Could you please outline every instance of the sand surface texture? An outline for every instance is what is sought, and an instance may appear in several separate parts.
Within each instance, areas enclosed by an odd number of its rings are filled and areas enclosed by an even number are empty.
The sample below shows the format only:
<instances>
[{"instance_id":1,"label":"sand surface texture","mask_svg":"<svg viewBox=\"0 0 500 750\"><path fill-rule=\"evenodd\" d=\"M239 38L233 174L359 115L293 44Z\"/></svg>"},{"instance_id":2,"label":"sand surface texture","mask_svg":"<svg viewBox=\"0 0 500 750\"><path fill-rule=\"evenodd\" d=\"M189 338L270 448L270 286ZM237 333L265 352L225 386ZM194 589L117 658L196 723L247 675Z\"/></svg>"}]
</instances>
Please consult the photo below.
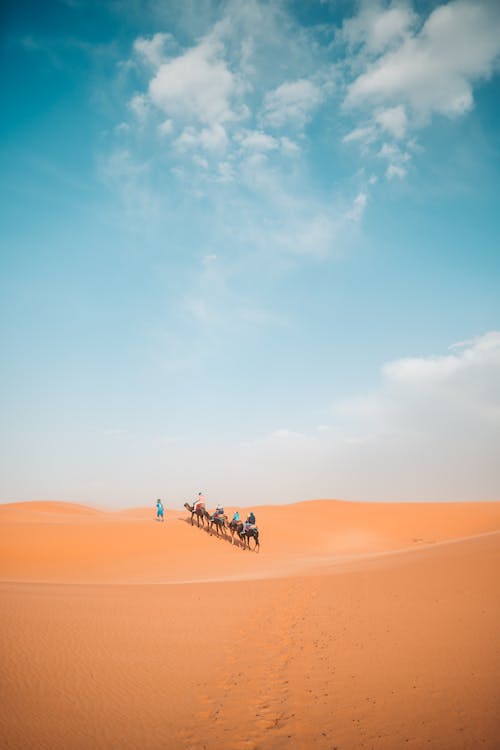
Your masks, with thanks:
<instances>
[{"instance_id":1,"label":"sand surface texture","mask_svg":"<svg viewBox=\"0 0 500 750\"><path fill-rule=\"evenodd\" d=\"M247 750L262 748L322 748L332 750L423 748L500 748L500 503L450 504L367 504L320 500L292 505L254 508L261 536L260 552L247 551L190 524L187 512L167 511L165 523L157 523L150 508L110 513L67 503L23 503L0 506L1 653L0 738L2 748L126 749Z\"/></svg>"}]
</instances>

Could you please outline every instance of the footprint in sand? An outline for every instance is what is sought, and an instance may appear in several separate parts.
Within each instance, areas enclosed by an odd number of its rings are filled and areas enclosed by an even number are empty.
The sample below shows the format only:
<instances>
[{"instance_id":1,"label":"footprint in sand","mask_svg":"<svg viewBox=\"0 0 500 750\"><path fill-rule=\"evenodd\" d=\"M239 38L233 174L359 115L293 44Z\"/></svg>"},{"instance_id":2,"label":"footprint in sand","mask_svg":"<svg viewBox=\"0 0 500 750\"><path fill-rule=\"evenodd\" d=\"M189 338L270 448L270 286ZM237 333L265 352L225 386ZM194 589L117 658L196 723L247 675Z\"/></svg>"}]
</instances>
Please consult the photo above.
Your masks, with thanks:
<instances>
[{"instance_id":1,"label":"footprint in sand","mask_svg":"<svg viewBox=\"0 0 500 750\"><path fill-rule=\"evenodd\" d=\"M185 750L203 750L203 746L194 738L192 733L188 730L178 730L176 734L179 741L184 746Z\"/></svg>"},{"instance_id":2,"label":"footprint in sand","mask_svg":"<svg viewBox=\"0 0 500 750\"><path fill-rule=\"evenodd\" d=\"M225 677L220 679L215 682L216 687L225 691L229 690L232 686L232 682L230 678Z\"/></svg>"},{"instance_id":3,"label":"footprint in sand","mask_svg":"<svg viewBox=\"0 0 500 750\"><path fill-rule=\"evenodd\" d=\"M212 698L207 695L203 694L198 697L198 701L202 708L196 711L196 715L198 719L205 720L211 718L214 714L214 702Z\"/></svg>"},{"instance_id":4,"label":"footprint in sand","mask_svg":"<svg viewBox=\"0 0 500 750\"><path fill-rule=\"evenodd\" d=\"M192 741L193 737L192 733L190 730L184 729L179 729L177 732L177 737L182 741L187 742Z\"/></svg>"},{"instance_id":5,"label":"footprint in sand","mask_svg":"<svg viewBox=\"0 0 500 750\"><path fill-rule=\"evenodd\" d=\"M273 720L269 719L261 718L263 719L259 719L254 722L254 726L259 729L262 730L266 731L272 729L275 725Z\"/></svg>"},{"instance_id":6,"label":"footprint in sand","mask_svg":"<svg viewBox=\"0 0 500 750\"><path fill-rule=\"evenodd\" d=\"M203 720L205 720L209 719L212 715L212 713L213 713L211 709L207 709L207 710L198 711L196 715L197 715L197 717Z\"/></svg>"}]
</instances>

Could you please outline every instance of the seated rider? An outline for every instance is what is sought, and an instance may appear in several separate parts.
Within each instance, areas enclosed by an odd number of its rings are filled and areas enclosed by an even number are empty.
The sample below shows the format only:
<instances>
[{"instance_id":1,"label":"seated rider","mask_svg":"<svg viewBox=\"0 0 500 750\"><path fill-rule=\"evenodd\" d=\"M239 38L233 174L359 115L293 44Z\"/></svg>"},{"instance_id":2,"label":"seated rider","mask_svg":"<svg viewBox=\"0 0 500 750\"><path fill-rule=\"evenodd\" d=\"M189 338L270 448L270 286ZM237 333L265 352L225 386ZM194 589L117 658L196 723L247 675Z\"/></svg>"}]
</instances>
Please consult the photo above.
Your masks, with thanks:
<instances>
[{"instance_id":1,"label":"seated rider","mask_svg":"<svg viewBox=\"0 0 500 750\"><path fill-rule=\"evenodd\" d=\"M256 520L253 511L251 511L244 524L243 529L243 533L247 533L250 528L256 524Z\"/></svg>"},{"instance_id":2,"label":"seated rider","mask_svg":"<svg viewBox=\"0 0 500 750\"><path fill-rule=\"evenodd\" d=\"M194 511L198 511L205 508L205 499L202 493L200 492L199 492L194 504Z\"/></svg>"},{"instance_id":3,"label":"seated rider","mask_svg":"<svg viewBox=\"0 0 500 750\"><path fill-rule=\"evenodd\" d=\"M220 504L218 504L214 513L213 512L213 517L214 521L217 517L224 515L224 509L222 505Z\"/></svg>"},{"instance_id":4,"label":"seated rider","mask_svg":"<svg viewBox=\"0 0 500 750\"><path fill-rule=\"evenodd\" d=\"M238 511L235 511L231 521L232 524L239 523L241 520L240 515Z\"/></svg>"}]
</instances>

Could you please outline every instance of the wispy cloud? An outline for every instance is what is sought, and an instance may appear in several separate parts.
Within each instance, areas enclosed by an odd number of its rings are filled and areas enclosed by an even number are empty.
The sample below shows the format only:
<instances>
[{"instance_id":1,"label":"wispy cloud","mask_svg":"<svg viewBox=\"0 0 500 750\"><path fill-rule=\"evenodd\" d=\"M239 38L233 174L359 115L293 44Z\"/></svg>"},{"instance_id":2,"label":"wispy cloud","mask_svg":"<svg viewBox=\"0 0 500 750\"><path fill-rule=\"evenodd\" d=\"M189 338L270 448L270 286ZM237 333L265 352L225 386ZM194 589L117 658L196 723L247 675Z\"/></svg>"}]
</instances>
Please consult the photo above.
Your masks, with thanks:
<instances>
[{"instance_id":1,"label":"wispy cloud","mask_svg":"<svg viewBox=\"0 0 500 750\"><path fill-rule=\"evenodd\" d=\"M409 175L416 150L414 135L435 114L459 115L472 105L454 108L454 86L466 92L493 72L500 48L496 32L500 15L489 3L457 0L434 10L425 18L417 13L410 2L361 3L358 12L337 28L322 29L334 42L329 46L314 27L303 27L281 3L243 2L235 0L223 6L207 4L203 31L193 17L185 16L182 43L173 26L135 39L128 64L134 71L135 89L127 101L130 117L121 121L120 144L106 160L105 177L116 184L130 210L159 212L159 206L168 199L161 191L165 183L154 175L169 173L178 190L203 207L204 220L213 246L231 247L233 255L254 257L253 268L286 256L294 260L344 257L350 236L359 233L380 177L397 184ZM336 114L351 122L351 130L335 135L344 148L359 148L364 164L357 176L344 174L342 182L332 173L331 187L314 185L309 157L312 127L323 129ZM224 320L221 299L229 303L232 292L218 290L218 303L212 294L186 295L183 308L202 323ZM223 282L227 286L239 286L237 271ZM270 64L279 56L281 66ZM248 299L244 309L253 309ZM465 56L458 53L466 45Z\"/></svg>"},{"instance_id":2,"label":"wispy cloud","mask_svg":"<svg viewBox=\"0 0 500 750\"><path fill-rule=\"evenodd\" d=\"M288 126L294 129L302 130L323 100L323 93L320 87L311 80L301 79L294 81L286 81L273 90L266 93L260 117L262 122L276 129Z\"/></svg>"},{"instance_id":3,"label":"wispy cloud","mask_svg":"<svg viewBox=\"0 0 500 750\"><path fill-rule=\"evenodd\" d=\"M100 174L102 179L119 197L128 218L132 220L150 220L153 216L158 216L160 208L160 198L152 188L150 180L150 164L145 161L141 161L127 148L117 148L106 157L101 159L100 166Z\"/></svg>"},{"instance_id":4,"label":"wispy cloud","mask_svg":"<svg viewBox=\"0 0 500 750\"><path fill-rule=\"evenodd\" d=\"M216 216L227 203L226 186L232 185L231 212L226 214L226 232L238 232L238 246L270 257L270 253L320 257L336 256L349 227L360 224L367 202L369 185L360 185L357 191L350 186L346 196L316 190L303 190L309 179L306 153L310 143L308 129L317 114L328 104L336 85L336 72L326 46L317 45L314 28L301 27L279 3L228 3L207 30L190 45L181 46L173 34L160 31L149 37L140 37L134 42L131 63L142 71L144 86L129 99L128 106L135 116L130 128L144 128L148 121L153 128L147 131L151 149L157 151L162 164L168 164L180 187L192 195L211 201ZM278 54L283 61L279 69L271 63ZM197 305L199 318L206 317L204 309ZM256 23L263 33L255 34Z\"/></svg>"},{"instance_id":5,"label":"wispy cloud","mask_svg":"<svg viewBox=\"0 0 500 750\"><path fill-rule=\"evenodd\" d=\"M271 493L286 500L292 497L335 496L377 500L459 500L498 499L500 472L497 458L500 450L500 332L490 332L464 344L457 354L407 358L389 362L382 367L380 388L372 393L335 403L330 422L308 432L302 432L291 427L277 428L267 435L244 445L244 454L251 471L265 476Z\"/></svg>"},{"instance_id":6,"label":"wispy cloud","mask_svg":"<svg viewBox=\"0 0 500 750\"><path fill-rule=\"evenodd\" d=\"M432 114L437 113L453 117L463 114L473 106L473 84L492 75L500 53L500 6L491 2L473 2L469 0L457 0L434 9L423 25L415 34L404 32L401 45L384 53L374 61L368 62L364 71L358 75L349 87L346 100L347 106L374 105L407 107L418 123L426 122Z\"/></svg>"},{"instance_id":7,"label":"wispy cloud","mask_svg":"<svg viewBox=\"0 0 500 750\"><path fill-rule=\"evenodd\" d=\"M337 35L338 39L344 41L351 51L361 52L363 56L368 57L379 55L400 43L416 25L418 21L418 17L411 7L410 2L392 2L388 8L379 0L364 0L360 5L360 9L358 14L344 21L340 30Z\"/></svg>"},{"instance_id":8,"label":"wispy cloud","mask_svg":"<svg viewBox=\"0 0 500 750\"><path fill-rule=\"evenodd\" d=\"M500 57L500 6L487 0L456 0L435 8L426 19L420 19L408 3L392 3L388 8L379 3L364 3L358 15L344 23L336 38L348 46L347 64L354 77L348 84L344 105L346 111L358 114L362 121L343 138L346 143L357 142L363 147L390 136L396 141L413 138L412 134L428 124L433 116L460 117L474 107L474 86L487 79L497 70ZM395 160L386 169L386 178L404 177L408 170Z\"/></svg>"},{"instance_id":9,"label":"wispy cloud","mask_svg":"<svg viewBox=\"0 0 500 750\"><path fill-rule=\"evenodd\" d=\"M213 128L217 126L222 127L225 122L241 118L244 114L244 110L240 110L236 101L240 90L238 79L229 68L225 59L223 45L208 37L197 45L174 58L160 64L149 84L148 95L152 103L169 118L198 123Z\"/></svg>"}]
</instances>

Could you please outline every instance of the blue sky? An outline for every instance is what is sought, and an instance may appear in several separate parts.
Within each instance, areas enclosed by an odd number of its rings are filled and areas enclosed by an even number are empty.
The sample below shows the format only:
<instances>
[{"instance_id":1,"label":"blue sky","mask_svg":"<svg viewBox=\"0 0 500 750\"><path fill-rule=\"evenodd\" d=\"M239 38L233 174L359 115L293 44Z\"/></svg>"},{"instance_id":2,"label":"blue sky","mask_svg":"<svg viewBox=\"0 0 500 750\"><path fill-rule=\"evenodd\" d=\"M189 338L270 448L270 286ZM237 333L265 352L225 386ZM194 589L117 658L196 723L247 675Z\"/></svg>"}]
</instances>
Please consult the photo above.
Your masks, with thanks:
<instances>
[{"instance_id":1,"label":"blue sky","mask_svg":"<svg viewBox=\"0 0 500 750\"><path fill-rule=\"evenodd\" d=\"M237 504L287 502L318 496L373 500L499 499L500 369L499 220L500 158L500 8L492 2L284 2L233 1L161 2L60 0L46 3L6 3L2 25L4 113L1 124L2 226L1 265L2 408L0 501L56 498L110 506L141 505L160 496L175 508L201 489L211 501Z\"/></svg>"}]
</instances>

